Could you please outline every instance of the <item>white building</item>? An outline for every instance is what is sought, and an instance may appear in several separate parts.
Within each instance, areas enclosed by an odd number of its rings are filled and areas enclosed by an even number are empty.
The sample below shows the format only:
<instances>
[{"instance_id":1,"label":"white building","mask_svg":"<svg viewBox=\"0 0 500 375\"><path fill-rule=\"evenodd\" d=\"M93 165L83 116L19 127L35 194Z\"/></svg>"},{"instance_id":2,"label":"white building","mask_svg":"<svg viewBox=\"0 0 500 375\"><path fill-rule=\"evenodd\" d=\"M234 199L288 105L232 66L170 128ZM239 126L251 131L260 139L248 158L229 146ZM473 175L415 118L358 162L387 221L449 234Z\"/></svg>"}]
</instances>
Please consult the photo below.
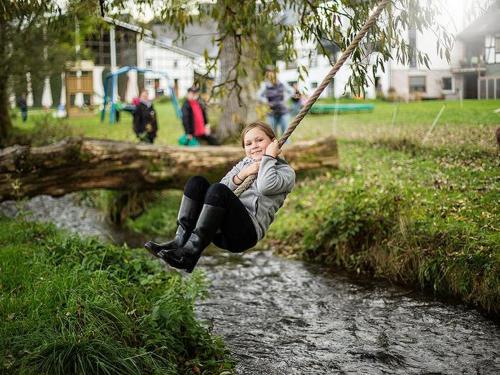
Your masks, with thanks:
<instances>
[{"instance_id":1,"label":"white building","mask_svg":"<svg viewBox=\"0 0 500 375\"><path fill-rule=\"evenodd\" d=\"M455 93L450 65L445 59L438 56L436 50L436 38L432 31L419 32L409 31L407 37L407 42L419 50L428 54L430 62L430 69L420 63L414 58L408 66L395 61L388 61L385 66L385 73L379 68L375 78L369 76L369 80L365 88L365 97L369 99L375 99L378 89L386 96L390 89L395 91L398 96L405 100L410 100L417 97L427 99L443 98ZM317 49L314 43L301 44L297 42L298 57L295 64L278 63L279 79L290 83L298 80L297 65L302 64L306 66L309 74L301 86L308 94L312 93L331 69L330 62L327 57L318 54ZM343 67L339 70L330 86L322 93L321 97L333 97L338 98L347 94L349 89L346 85L352 72L349 65L351 60L347 60ZM367 72L371 73L372 65L368 65ZM375 62L372 55L371 63Z\"/></svg>"},{"instance_id":2,"label":"white building","mask_svg":"<svg viewBox=\"0 0 500 375\"><path fill-rule=\"evenodd\" d=\"M173 86L177 97L183 97L187 93L187 89L193 85L195 72L203 69L202 63L203 59L200 55L182 48L172 45L172 43L165 40L160 40L150 37L146 37L138 41L137 47L138 51L138 61L137 65L142 68L150 69L154 71L145 73L145 80L144 85L152 97L159 93L164 93L169 96L168 88L169 84ZM160 72L166 72L171 80L170 84L167 80Z\"/></svg>"},{"instance_id":3,"label":"white building","mask_svg":"<svg viewBox=\"0 0 500 375\"><path fill-rule=\"evenodd\" d=\"M458 91L465 98L492 99L500 99L500 4L495 4L489 8L487 12L475 21L458 35L452 57L452 69L455 85Z\"/></svg>"},{"instance_id":4,"label":"white building","mask_svg":"<svg viewBox=\"0 0 500 375\"><path fill-rule=\"evenodd\" d=\"M432 29L421 32L414 30L407 30L405 37L407 43L418 50L427 54L429 58L429 68L419 63L417 58L412 58L409 64L404 65L394 60L387 62L384 67L385 72L379 68L375 78L371 76L372 64L376 61L372 56L367 67L369 81L365 88L365 97L372 99L376 97L378 91L386 95L391 91L404 100L409 100L417 98L430 99L457 97L457 91L450 65L444 56L440 57L436 50L437 38ZM298 80L297 66L301 64L306 66L309 73L302 85L303 89L309 93L319 85L331 68L331 64L327 58L318 55L316 42L301 42L299 37L295 37L298 54L297 61L293 64L277 63L280 71L279 78L290 83ZM352 72L348 60L335 76L334 81L323 93L321 97L340 97L347 94L349 89L346 85ZM439 22L449 23L445 16L441 16Z\"/></svg>"},{"instance_id":5,"label":"white building","mask_svg":"<svg viewBox=\"0 0 500 375\"><path fill-rule=\"evenodd\" d=\"M299 74L296 68L301 64L307 67L308 73L305 78L305 82L299 82L300 89L308 95L312 94L332 68L329 59L323 55L319 55L315 49L301 48L299 50L302 57L298 58L298 62L294 64L287 64L281 61L276 64L279 72L278 78L281 82L286 82L290 85L299 80ZM329 85L322 93L320 97L323 98L333 97L338 98L347 95L349 89L347 85L351 73L348 60L337 73L333 80ZM376 97L376 86L375 82L369 81L365 89L365 97L372 99ZM377 82L381 78L378 77Z\"/></svg>"},{"instance_id":6,"label":"white building","mask_svg":"<svg viewBox=\"0 0 500 375\"><path fill-rule=\"evenodd\" d=\"M397 94L405 100L409 100L418 98L429 99L437 99L455 96L455 89L452 75L449 63L444 56L441 59L436 50L437 37L430 29L423 32L419 32L415 30L408 30L407 42L419 51L426 53L429 58L429 68L424 64L420 64L417 58L412 58L409 65L404 65L399 62L393 60L387 61L386 70L388 74L388 78L382 81L382 92L387 93L389 88L393 88Z\"/></svg>"},{"instance_id":7,"label":"white building","mask_svg":"<svg viewBox=\"0 0 500 375\"><path fill-rule=\"evenodd\" d=\"M111 40L117 34L110 29L110 40L109 47L111 55L115 54L115 67L110 60L110 70L112 71L126 65L134 65L138 67L153 70L144 74L144 88L149 92L151 99L160 94L170 95L169 85L173 87L177 96L185 96L188 88L193 85L195 72L203 69L202 63L203 57L199 54L173 45L171 40L164 38L160 39L154 38L152 32L129 23L105 17L105 21L110 24L111 29L118 27L136 33L136 43L129 43L124 46L120 46L119 42ZM138 84L137 75L132 71L128 76L126 96L136 92L135 88ZM118 55L131 56L132 59L120 61ZM103 65L102 69L107 68ZM131 99L127 97L128 102Z\"/></svg>"}]
</instances>

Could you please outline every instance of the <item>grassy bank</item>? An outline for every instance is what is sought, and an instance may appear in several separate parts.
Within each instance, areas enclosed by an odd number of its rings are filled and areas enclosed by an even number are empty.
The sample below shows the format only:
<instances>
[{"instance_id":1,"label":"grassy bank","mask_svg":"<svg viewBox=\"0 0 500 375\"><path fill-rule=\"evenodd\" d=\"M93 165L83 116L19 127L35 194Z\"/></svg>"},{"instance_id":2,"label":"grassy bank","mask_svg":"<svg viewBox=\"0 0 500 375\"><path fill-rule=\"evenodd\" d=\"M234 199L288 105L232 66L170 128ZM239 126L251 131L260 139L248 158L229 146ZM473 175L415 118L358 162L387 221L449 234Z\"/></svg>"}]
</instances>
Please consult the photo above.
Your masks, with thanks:
<instances>
[{"instance_id":1,"label":"grassy bank","mask_svg":"<svg viewBox=\"0 0 500 375\"><path fill-rule=\"evenodd\" d=\"M361 274L368 274L434 291L440 295L451 296L493 312L500 312L500 218L498 206L500 195L498 176L498 156L494 153L477 149L451 149L427 148L405 141L392 141L375 142L345 141L340 143L341 158L344 162L342 169L300 183L290 196L269 233L267 241L284 254L297 256L313 261L336 265Z\"/></svg>"},{"instance_id":2,"label":"grassy bank","mask_svg":"<svg viewBox=\"0 0 500 375\"><path fill-rule=\"evenodd\" d=\"M4 374L112 374L219 374L232 368L221 341L212 335L194 316L194 302L205 294L204 283L200 274L195 274L188 282L176 273L165 272L161 265L141 252L102 244L92 239L83 240L58 231L53 226L16 221L0 218L0 372Z\"/></svg>"},{"instance_id":3,"label":"grassy bank","mask_svg":"<svg viewBox=\"0 0 500 375\"><path fill-rule=\"evenodd\" d=\"M285 253L297 255L307 259L337 265L358 273L365 273L430 290L441 295L454 297L492 312L500 312L500 202L499 157L494 135L500 121L500 114L494 112L500 105L499 101L465 101L462 105L458 102L392 103L377 104L373 114L309 117L309 123L300 129L298 135L304 138L320 137L328 132L339 137L340 170L309 181L303 181L288 199L268 237L281 245L276 247ZM433 132L426 136L436 115L444 104L445 109Z\"/></svg>"}]
</instances>

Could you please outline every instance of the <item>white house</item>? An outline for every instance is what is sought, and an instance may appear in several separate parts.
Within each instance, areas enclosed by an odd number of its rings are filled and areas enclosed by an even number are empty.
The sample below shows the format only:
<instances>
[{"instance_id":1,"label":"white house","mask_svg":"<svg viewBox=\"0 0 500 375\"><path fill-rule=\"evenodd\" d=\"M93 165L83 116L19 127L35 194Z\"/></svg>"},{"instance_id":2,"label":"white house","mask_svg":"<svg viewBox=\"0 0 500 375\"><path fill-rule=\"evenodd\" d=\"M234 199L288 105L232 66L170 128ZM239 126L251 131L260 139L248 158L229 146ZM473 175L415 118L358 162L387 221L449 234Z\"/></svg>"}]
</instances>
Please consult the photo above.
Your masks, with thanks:
<instances>
[{"instance_id":1,"label":"white house","mask_svg":"<svg viewBox=\"0 0 500 375\"><path fill-rule=\"evenodd\" d=\"M451 67L456 88L466 98L491 99L500 99L500 4L496 4L491 6L485 14L481 16L457 36Z\"/></svg>"},{"instance_id":2,"label":"white house","mask_svg":"<svg viewBox=\"0 0 500 375\"><path fill-rule=\"evenodd\" d=\"M412 30L407 33L407 42L419 50L428 54L430 61L430 69L420 65L417 59L412 59L409 65L404 65L395 61L388 61L385 66L385 73L379 68L375 78L371 77L365 88L365 97L371 99L375 98L378 90L387 95L390 89L396 90L397 95L408 101L417 96L421 98L441 98L455 93L450 65L445 59L438 56L436 50L436 38L432 31L416 32ZM311 93L320 84L331 68L328 58L318 54L316 45L312 43L301 43L297 37L297 45L298 57L295 64L278 63L280 80L291 83L298 80L297 66L301 64L306 65L309 74L301 85L306 92ZM342 97L348 90L347 83L351 74L349 59L336 75L332 84L322 93L321 97ZM368 72L371 72L372 65L368 64ZM374 62L373 57L370 63Z\"/></svg>"},{"instance_id":3,"label":"white house","mask_svg":"<svg viewBox=\"0 0 500 375\"><path fill-rule=\"evenodd\" d=\"M202 56L193 52L173 45L170 41L157 39L150 37L145 37L141 40L138 40L137 48L138 52L138 61L137 65L142 68L146 68L155 71L145 73L145 81L144 85L152 97L161 92L170 95L168 92L168 84L173 85L177 97L186 95L188 87L193 86L195 71L202 70ZM167 73L171 81L169 84L165 76L157 72L163 72Z\"/></svg>"},{"instance_id":4,"label":"white house","mask_svg":"<svg viewBox=\"0 0 500 375\"><path fill-rule=\"evenodd\" d=\"M144 74L144 87L152 99L158 94L170 95L169 86L173 86L177 96L185 96L187 90L193 83L196 70L202 70L203 57L199 54L177 46L173 45L171 40L165 38L159 39L154 37L152 32L129 23L105 17L105 21L109 23L112 29L118 27L135 33L135 43L130 43L120 48L120 44L112 41L114 33L110 32L110 54L130 56L134 57L133 61L119 61L115 57L116 67L111 62L110 67L112 71L124 65L134 65L138 67L153 70ZM129 72L125 98L130 102L129 96L136 93L138 84L136 72Z\"/></svg>"},{"instance_id":5,"label":"white house","mask_svg":"<svg viewBox=\"0 0 500 375\"><path fill-rule=\"evenodd\" d=\"M391 88L397 95L405 100L416 98L430 99L441 98L450 98L458 96L457 86L450 65L445 58L438 55L436 48L437 38L432 29L421 32L414 30L408 30L405 36L406 42L418 50L427 54L429 58L429 70L425 65L421 65L416 58L411 59L410 64L404 65L394 60L386 62L384 72L379 68L376 77L371 77L365 89L365 98L375 98L378 91L386 95ZM318 55L316 42L301 42L299 37L295 37L298 54L297 61L293 64L277 63L280 70L279 78L284 81L291 82L298 80L297 65L302 64L306 66L309 72L308 76L302 84L303 88L310 93L323 79L331 68L330 63L327 58ZM346 94L346 84L351 74L348 60L336 75L333 83L323 92L322 97L340 97ZM448 15L439 15L439 22L449 25ZM367 71L371 73L372 64L375 62L373 58L369 63ZM456 24L461 22L453 18L452 23ZM452 56L458 52L453 50Z\"/></svg>"},{"instance_id":6,"label":"white house","mask_svg":"<svg viewBox=\"0 0 500 375\"><path fill-rule=\"evenodd\" d=\"M455 94L455 90L450 65L444 56L441 59L436 50L437 38L431 29L420 32L413 30L408 30L407 39L408 44L418 50L427 54L429 58L429 68L424 64L420 64L416 58L411 58L409 65L404 65L399 62L391 60L387 62L386 70L389 78L382 83L382 91L386 94L389 88L393 88L399 96L406 100L418 98L431 99L436 99L450 97Z\"/></svg>"}]
</instances>

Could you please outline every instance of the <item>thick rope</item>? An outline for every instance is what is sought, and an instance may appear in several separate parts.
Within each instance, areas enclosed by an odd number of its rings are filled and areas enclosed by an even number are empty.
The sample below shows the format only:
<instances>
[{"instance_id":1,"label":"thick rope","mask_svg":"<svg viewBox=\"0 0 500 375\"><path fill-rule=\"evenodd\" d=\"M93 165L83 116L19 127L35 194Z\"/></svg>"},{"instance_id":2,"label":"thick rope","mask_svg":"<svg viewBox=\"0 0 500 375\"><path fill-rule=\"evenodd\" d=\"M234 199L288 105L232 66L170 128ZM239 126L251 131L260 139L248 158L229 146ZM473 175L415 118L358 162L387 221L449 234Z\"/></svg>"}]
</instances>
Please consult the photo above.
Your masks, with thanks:
<instances>
[{"instance_id":1,"label":"thick rope","mask_svg":"<svg viewBox=\"0 0 500 375\"><path fill-rule=\"evenodd\" d=\"M281 148L308 112L312 106L317 100L323 91L329 84L339 70L352 53L358 46L360 42L368 31L373 26L384 9L391 0L382 0L362 28L357 34L351 43L341 56L327 75L309 98L305 104L289 125L286 131L279 140L279 146ZM234 193L238 196L248 188L256 179L256 175L250 175L235 189Z\"/></svg>"}]
</instances>

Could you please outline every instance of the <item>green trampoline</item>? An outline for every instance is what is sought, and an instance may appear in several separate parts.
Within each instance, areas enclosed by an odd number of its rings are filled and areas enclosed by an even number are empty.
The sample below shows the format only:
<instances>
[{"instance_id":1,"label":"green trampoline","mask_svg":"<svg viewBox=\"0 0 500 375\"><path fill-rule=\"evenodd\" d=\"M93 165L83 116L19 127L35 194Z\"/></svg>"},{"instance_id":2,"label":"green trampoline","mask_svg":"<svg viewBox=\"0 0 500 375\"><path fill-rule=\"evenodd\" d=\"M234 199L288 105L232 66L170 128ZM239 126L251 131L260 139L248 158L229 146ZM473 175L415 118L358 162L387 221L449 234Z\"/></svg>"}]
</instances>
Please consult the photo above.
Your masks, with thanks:
<instances>
[{"instance_id":1,"label":"green trampoline","mask_svg":"<svg viewBox=\"0 0 500 375\"><path fill-rule=\"evenodd\" d=\"M337 113L361 112L369 112L373 110L375 106L374 104L315 104L311 107L310 112L316 114L323 114L339 112Z\"/></svg>"}]
</instances>

